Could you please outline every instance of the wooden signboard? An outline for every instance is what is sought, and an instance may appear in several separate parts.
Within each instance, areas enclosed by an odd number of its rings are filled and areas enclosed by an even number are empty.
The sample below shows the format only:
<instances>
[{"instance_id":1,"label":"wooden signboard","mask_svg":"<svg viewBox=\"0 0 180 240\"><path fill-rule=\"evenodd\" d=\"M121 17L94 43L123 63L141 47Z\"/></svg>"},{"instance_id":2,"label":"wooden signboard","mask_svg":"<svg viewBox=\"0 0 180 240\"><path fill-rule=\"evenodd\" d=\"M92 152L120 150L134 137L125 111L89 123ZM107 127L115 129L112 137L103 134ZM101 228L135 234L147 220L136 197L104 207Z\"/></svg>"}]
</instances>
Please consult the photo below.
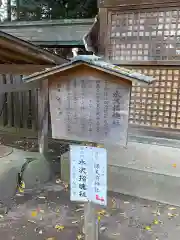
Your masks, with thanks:
<instances>
[{"instance_id":1,"label":"wooden signboard","mask_svg":"<svg viewBox=\"0 0 180 240\"><path fill-rule=\"evenodd\" d=\"M99 143L110 145L118 145L125 146L127 142L128 119L129 113L130 91L131 85L120 84L104 80L91 76L81 76L79 77L74 77L67 81L53 83L49 89L51 118L52 126L52 137L56 139L61 139Z\"/></svg>"}]
</instances>

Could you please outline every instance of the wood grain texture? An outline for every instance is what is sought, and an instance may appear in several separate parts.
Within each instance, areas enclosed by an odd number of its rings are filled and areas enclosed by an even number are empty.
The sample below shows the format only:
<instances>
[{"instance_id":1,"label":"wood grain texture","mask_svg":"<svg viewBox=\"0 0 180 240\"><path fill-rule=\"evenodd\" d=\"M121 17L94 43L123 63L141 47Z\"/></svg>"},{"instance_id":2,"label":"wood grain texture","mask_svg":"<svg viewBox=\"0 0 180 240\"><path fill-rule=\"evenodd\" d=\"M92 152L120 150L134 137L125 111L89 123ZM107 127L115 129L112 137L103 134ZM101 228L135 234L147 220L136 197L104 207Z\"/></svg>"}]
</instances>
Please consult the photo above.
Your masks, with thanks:
<instances>
[{"instance_id":1,"label":"wood grain texture","mask_svg":"<svg viewBox=\"0 0 180 240\"><path fill-rule=\"evenodd\" d=\"M29 22L31 21L26 22L22 21L23 22L17 22L9 23L11 22L0 24L1 30L7 33L29 42L39 45L44 46L49 46L54 45L58 46L63 45L68 45L74 44L79 45L83 45L83 37L87 34L91 27L95 19L73 19L75 20L69 19L63 20L57 19L59 20L43 21L37 21Z\"/></svg>"},{"instance_id":2,"label":"wood grain texture","mask_svg":"<svg viewBox=\"0 0 180 240\"><path fill-rule=\"evenodd\" d=\"M56 139L62 139L80 141L86 141L98 143L121 145L125 146L127 142L128 116L129 114L130 86L126 85L123 85L104 80L103 78L97 78L93 76L83 75L82 72L80 77L70 77L58 82L56 81L50 85L49 96L50 94L50 106L52 129L52 137Z\"/></svg>"},{"instance_id":3,"label":"wood grain texture","mask_svg":"<svg viewBox=\"0 0 180 240\"><path fill-rule=\"evenodd\" d=\"M123 7L127 9L136 8L148 8L165 7L169 7L174 6L172 7L179 6L180 6L180 2L177 0L169 0L171 1L165 0L126 0L99 0L98 2L98 6L104 8L102 7L111 8Z\"/></svg>"},{"instance_id":4,"label":"wood grain texture","mask_svg":"<svg viewBox=\"0 0 180 240\"><path fill-rule=\"evenodd\" d=\"M39 152L44 155L45 158L48 150L48 111L49 107L48 84L48 80L45 80L41 82L41 84L38 95L38 136L39 148Z\"/></svg>"},{"instance_id":5,"label":"wood grain texture","mask_svg":"<svg viewBox=\"0 0 180 240\"><path fill-rule=\"evenodd\" d=\"M100 23L99 36L99 54L103 56L104 56L105 60L107 58L106 53L107 36L107 32L108 24L107 19L108 21L108 13L107 8L100 8L99 11L99 19Z\"/></svg>"},{"instance_id":6,"label":"wood grain texture","mask_svg":"<svg viewBox=\"0 0 180 240\"><path fill-rule=\"evenodd\" d=\"M139 61L180 61L180 7L172 10L171 8L138 10L116 11L109 11L108 16L108 38L106 46L108 58L113 62L122 61L122 62Z\"/></svg>"}]
</instances>

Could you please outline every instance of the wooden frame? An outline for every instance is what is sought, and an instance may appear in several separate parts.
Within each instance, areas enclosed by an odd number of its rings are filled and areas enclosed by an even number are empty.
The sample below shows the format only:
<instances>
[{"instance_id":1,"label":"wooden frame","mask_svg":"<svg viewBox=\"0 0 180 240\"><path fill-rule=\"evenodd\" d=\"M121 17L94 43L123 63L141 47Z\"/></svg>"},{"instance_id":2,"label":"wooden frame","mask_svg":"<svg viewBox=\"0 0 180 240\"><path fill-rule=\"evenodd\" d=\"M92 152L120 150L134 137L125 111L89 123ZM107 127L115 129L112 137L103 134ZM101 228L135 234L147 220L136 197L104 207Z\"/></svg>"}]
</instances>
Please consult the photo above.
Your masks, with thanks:
<instances>
[{"instance_id":1,"label":"wooden frame","mask_svg":"<svg viewBox=\"0 0 180 240\"><path fill-rule=\"evenodd\" d=\"M180 6L180 2L177 0L141 0L143 1L137 0L98 0L98 7L101 8L116 8L116 10L118 10L117 8L121 8L121 10L128 9L130 10L131 9L155 8L164 7L175 7Z\"/></svg>"}]
</instances>

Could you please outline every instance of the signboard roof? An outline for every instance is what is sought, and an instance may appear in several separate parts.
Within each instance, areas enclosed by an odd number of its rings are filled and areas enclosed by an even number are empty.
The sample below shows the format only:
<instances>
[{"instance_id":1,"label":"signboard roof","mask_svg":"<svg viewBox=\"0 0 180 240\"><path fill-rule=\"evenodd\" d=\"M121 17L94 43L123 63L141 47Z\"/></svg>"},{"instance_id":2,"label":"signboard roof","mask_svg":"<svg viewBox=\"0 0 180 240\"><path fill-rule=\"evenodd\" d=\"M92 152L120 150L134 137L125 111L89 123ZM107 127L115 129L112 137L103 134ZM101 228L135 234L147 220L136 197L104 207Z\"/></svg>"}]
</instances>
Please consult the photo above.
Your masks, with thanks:
<instances>
[{"instance_id":1,"label":"signboard roof","mask_svg":"<svg viewBox=\"0 0 180 240\"><path fill-rule=\"evenodd\" d=\"M72 58L70 62L61 65L56 67L51 68L41 72L33 74L23 79L26 82L28 82L37 80L41 80L48 77L58 73L74 67L81 64L85 64L89 66L110 74L113 75L129 80L130 82L135 81L142 82L148 84L149 84L154 80L155 80L153 77L144 75L133 70L125 69L127 68L117 66L105 61L99 57L92 55L79 55L73 58Z\"/></svg>"}]
</instances>

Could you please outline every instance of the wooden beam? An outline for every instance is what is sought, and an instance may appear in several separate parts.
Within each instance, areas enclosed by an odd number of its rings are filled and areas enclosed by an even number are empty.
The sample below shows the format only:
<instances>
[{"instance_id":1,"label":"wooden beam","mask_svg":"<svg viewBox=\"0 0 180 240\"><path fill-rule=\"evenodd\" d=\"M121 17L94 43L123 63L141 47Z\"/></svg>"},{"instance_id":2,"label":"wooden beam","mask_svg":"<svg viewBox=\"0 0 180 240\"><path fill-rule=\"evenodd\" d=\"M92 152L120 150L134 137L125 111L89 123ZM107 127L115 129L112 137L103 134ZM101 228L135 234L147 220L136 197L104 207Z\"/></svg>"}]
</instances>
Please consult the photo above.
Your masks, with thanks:
<instances>
[{"instance_id":1,"label":"wooden beam","mask_svg":"<svg viewBox=\"0 0 180 240\"><path fill-rule=\"evenodd\" d=\"M100 23L99 36L99 54L105 57L106 60L107 54L106 56L107 40L107 35L108 29L107 31L108 25L108 12L106 8L100 8L99 11L99 19Z\"/></svg>"},{"instance_id":2,"label":"wooden beam","mask_svg":"<svg viewBox=\"0 0 180 240\"><path fill-rule=\"evenodd\" d=\"M42 65L26 64L0 64L0 74L13 74L28 75L32 73L39 72L45 70L46 68L50 68L54 66L55 65Z\"/></svg>"},{"instance_id":3,"label":"wooden beam","mask_svg":"<svg viewBox=\"0 0 180 240\"><path fill-rule=\"evenodd\" d=\"M40 62L32 60L26 56L24 56L21 54L20 53L18 54L12 50L11 51L7 49L3 48L0 48L0 55L2 60L4 60L4 62L10 63L21 62L25 61L28 64L32 64L36 62L38 63Z\"/></svg>"},{"instance_id":4,"label":"wooden beam","mask_svg":"<svg viewBox=\"0 0 180 240\"><path fill-rule=\"evenodd\" d=\"M32 82L28 83L23 83L7 84L0 84L0 94L5 93L16 92L20 92L27 91L33 89L39 88L40 84L39 86L39 82Z\"/></svg>"},{"instance_id":5,"label":"wooden beam","mask_svg":"<svg viewBox=\"0 0 180 240\"><path fill-rule=\"evenodd\" d=\"M149 67L154 66L171 66L173 67L180 66L180 60L178 61L171 60L155 61L128 61L115 60L111 60L111 64L112 63L116 65L118 65L122 66L120 65L133 66L151 66Z\"/></svg>"},{"instance_id":6,"label":"wooden beam","mask_svg":"<svg viewBox=\"0 0 180 240\"><path fill-rule=\"evenodd\" d=\"M6 48L13 51L16 50L16 52L22 54L26 57L29 58L31 58L32 61L39 61L41 63L47 63L51 61L53 63L54 61L49 58L41 53L36 49L36 50L28 48L27 46L24 46L21 44L20 43L18 44L10 40L8 40L2 37L1 39L0 37L0 45L2 48Z\"/></svg>"},{"instance_id":7,"label":"wooden beam","mask_svg":"<svg viewBox=\"0 0 180 240\"><path fill-rule=\"evenodd\" d=\"M127 9L127 10L143 8L151 8L149 9L160 7L175 7L180 6L180 2L177 0L99 0L98 3L98 7L101 8L116 8L116 10L118 10L117 8L121 8L121 10Z\"/></svg>"}]
</instances>

